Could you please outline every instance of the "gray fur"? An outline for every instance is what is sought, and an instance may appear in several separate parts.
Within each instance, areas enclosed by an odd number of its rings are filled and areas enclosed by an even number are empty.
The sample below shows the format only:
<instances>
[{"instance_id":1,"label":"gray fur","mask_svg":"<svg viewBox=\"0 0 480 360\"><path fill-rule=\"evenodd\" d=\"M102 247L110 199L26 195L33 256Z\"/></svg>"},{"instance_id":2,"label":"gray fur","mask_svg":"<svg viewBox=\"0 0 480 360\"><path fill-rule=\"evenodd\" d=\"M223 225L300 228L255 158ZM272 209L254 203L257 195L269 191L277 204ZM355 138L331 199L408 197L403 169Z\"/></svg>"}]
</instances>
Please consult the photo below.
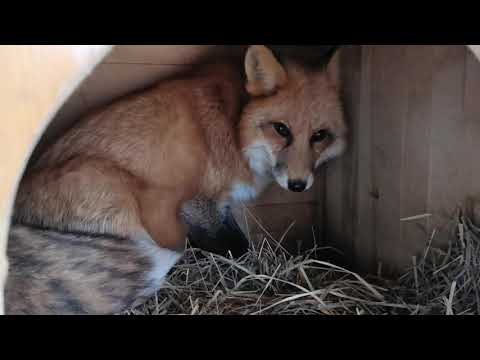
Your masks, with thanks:
<instances>
[{"instance_id":1,"label":"gray fur","mask_svg":"<svg viewBox=\"0 0 480 360\"><path fill-rule=\"evenodd\" d=\"M84 235L66 234L30 228L25 226L16 225L11 229L8 247L8 255L10 263L10 269L5 291L6 314L78 314L112 314L120 312L140 297L151 295L161 287L162 278L152 279L151 274L155 265L149 243L111 237L99 237Z\"/></svg>"}]
</instances>

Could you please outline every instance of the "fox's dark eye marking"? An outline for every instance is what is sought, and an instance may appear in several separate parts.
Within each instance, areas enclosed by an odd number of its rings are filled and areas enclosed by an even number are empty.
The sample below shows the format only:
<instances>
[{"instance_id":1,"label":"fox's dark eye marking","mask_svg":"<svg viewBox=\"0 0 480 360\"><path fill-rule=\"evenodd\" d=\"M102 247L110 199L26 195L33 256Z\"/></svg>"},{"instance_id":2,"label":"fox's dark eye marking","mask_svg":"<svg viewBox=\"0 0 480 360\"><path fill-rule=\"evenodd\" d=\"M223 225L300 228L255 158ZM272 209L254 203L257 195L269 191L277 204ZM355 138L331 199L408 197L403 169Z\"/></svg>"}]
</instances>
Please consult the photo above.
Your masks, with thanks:
<instances>
[{"instance_id":1,"label":"fox's dark eye marking","mask_svg":"<svg viewBox=\"0 0 480 360\"><path fill-rule=\"evenodd\" d=\"M289 129L285 124L281 123L273 123L273 125L275 129L279 135L285 138L287 138L291 136L291 133Z\"/></svg>"},{"instance_id":2,"label":"fox's dark eye marking","mask_svg":"<svg viewBox=\"0 0 480 360\"><path fill-rule=\"evenodd\" d=\"M312 137L311 138L311 143L318 143L323 141L334 136L327 130L325 128L314 133Z\"/></svg>"},{"instance_id":3,"label":"fox's dark eye marking","mask_svg":"<svg viewBox=\"0 0 480 360\"><path fill-rule=\"evenodd\" d=\"M292 144L293 140L293 136L288 126L282 123L276 122L277 123L272 123L273 126L276 131L279 135L287 140L286 148Z\"/></svg>"}]
</instances>

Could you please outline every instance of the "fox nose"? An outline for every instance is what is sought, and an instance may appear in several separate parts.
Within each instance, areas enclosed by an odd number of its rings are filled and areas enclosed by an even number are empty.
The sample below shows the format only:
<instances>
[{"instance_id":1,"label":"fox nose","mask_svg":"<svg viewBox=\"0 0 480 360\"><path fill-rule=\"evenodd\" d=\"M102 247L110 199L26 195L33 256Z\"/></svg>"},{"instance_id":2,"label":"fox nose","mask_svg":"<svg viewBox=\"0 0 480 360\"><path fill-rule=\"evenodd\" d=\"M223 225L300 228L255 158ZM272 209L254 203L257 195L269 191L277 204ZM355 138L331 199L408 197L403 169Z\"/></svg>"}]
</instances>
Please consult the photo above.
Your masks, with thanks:
<instances>
[{"instance_id":1,"label":"fox nose","mask_svg":"<svg viewBox=\"0 0 480 360\"><path fill-rule=\"evenodd\" d=\"M288 187L290 191L295 192L301 192L305 191L307 186L307 182L302 180L290 180L288 183Z\"/></svg>"}]
</instances>

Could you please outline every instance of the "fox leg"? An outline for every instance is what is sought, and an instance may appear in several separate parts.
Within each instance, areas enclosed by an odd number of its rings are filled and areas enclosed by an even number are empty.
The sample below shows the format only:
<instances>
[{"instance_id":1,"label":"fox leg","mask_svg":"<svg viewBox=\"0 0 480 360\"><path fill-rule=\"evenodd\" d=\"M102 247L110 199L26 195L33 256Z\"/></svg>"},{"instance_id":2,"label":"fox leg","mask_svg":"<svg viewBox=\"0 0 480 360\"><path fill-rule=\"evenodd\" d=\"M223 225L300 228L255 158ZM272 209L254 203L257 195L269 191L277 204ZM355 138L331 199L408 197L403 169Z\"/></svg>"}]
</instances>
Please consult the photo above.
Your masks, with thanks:
<instances>
[{"instance_id":1,"label":"fox leg","mask_svg":"<svg viewBox=\"0 0 480 360\"><path fill-rule=\"evenodd\" d=\"M169 189L150 188L142 190L139 196L139 203L141 220L146 230L157 244L161 247L171 250L180 252L185 249L187 232L180 216L180 208L181 202L180 198L176 196L175 189Z\"/></svg>"},{"instance_id":2,"label":"fox leg","mask_svg":"<svg viewBox=\"0 0 480 360\"><path fill-rule=\"evenodd\" d=\"M225 256L231 255L236 258L240 257L248 251L249 245L248 240L237 223L229 206L223 205L223 202L212 200L199 196L183 205L182 209L182 215L185 222L189 227L189 231L188 236L191 244L195 247Z\"/></svg>"}]
</instances>

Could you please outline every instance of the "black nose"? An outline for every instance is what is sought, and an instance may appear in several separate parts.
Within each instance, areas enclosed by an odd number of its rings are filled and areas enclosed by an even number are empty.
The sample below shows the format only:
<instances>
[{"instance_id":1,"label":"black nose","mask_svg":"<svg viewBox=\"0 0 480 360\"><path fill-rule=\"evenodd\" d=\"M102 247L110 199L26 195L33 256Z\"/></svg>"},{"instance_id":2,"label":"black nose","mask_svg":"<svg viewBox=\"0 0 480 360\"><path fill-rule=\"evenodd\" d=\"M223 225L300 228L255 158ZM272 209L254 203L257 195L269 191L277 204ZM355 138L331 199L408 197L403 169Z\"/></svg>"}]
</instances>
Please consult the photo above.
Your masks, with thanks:
<instances>
[{"instance_id":1,"label":"black nose","mask_svg":"<svg viewBox=\"0 0 480 360\"><path fill-rule=\"evenodd\" d=\"M288 187L290 191L297 192L302 192L306 190L307 184L305 181L301 180L294 180L288 182Z\"/></svg>"}]
</instances>

